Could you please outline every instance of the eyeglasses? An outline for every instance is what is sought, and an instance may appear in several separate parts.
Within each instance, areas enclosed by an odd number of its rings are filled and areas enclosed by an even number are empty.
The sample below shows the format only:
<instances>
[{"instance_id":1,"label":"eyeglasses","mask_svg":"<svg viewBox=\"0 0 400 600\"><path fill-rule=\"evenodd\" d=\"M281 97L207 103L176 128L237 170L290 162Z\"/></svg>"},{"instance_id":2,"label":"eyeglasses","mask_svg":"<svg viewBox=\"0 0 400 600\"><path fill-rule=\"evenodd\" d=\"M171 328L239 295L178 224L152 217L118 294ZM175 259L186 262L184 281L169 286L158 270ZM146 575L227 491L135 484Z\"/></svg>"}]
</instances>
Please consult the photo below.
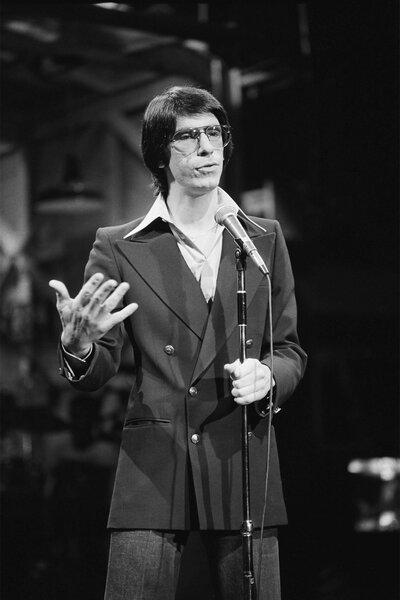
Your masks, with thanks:
<instances>
[{"instance_id":1,"label":"eyeglasses","mask_svg":"<svg viewBox=\"0 0 400 600\"><path fill-rule=\"evenodd\" d=\"M209 126L198 128L190 128L177 131L172 138L170 143L172 144L175 149L184 154L189 154L196 151L199 146L201 133L204 133L214 148L221 149L229 144L231 137L230 127L227 125L209 125Z\"/></svg>"}]
</instances>

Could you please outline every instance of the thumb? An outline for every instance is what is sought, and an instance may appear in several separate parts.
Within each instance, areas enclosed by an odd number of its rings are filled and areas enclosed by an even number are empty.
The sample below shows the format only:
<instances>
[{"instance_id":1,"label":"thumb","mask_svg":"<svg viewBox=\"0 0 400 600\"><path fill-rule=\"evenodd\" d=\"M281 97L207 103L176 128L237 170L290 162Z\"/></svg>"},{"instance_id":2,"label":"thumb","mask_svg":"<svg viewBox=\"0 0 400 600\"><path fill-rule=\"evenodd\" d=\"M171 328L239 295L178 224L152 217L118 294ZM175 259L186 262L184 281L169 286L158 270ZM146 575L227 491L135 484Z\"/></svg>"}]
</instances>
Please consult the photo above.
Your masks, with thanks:
<instances>
[{"instance_id":1,"label":"thumb","mask_svg":"<svg viewBox=\"0 0 400 600\"><path fill-rule=\"evenodd\" d=\"M235 371L237 367L240 362L239 359L236 359L233 363L229 363L224 365L224 369L228 374L229 375L235 375Z\"/></svg>"},{"instance_id":2,"label":"thumb","mask_svg":"<svg viewBox=\"0 0 400 600\"><path fill-rule=\"evenodd\" d=\"M64 283L60 281L56 280L50 280L49 283L49 287L50 287L55 290L56 295L58 301L66 301L70 300L70 296L68 291Z\"/></svg>"}]
</instances>

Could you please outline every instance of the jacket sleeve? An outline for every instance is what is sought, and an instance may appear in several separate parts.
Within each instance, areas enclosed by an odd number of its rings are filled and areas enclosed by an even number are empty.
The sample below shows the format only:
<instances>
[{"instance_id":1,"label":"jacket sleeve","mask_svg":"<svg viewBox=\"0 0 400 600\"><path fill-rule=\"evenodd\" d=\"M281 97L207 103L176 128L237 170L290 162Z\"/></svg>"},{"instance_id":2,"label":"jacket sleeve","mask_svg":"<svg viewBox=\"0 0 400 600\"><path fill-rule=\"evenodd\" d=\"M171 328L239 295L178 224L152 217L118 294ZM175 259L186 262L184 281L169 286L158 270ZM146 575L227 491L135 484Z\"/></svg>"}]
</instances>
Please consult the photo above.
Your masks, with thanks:
<instances>
[{"instance_id":1,"label":"jacket sleeve","mask_svg":"<svg viewBox=\"0 0 400 600\"><path fill-rule=\"evenodd\" d=\"M119 324L106 333L94 346L88 368L84 374L76 378L72 376L60 347L58 354L60 367L59 372L68 379L73 387L82 391L95 391L106 383L118 370L120 363L121 351L124 339L122 325ZM85 268L84 277L85 282L95 273L99 272L103 273L106 279L114 279L120 284L122 280L119 272L110 240L105 229L100 228L97 232L95 241ZM122 302L116 309L122 308Z\"/></svg>"},{"instance_id":2,"label":"jacket sleeve","mask_svg":"<svg viewBox=\"0 0 400 600\"><path fill-rule=\"evenodd\" d=\"M304 373L308 356L300 346L297 331L297 308L295 296L295 285L288 251L280 225L275 220L276 243L271 272L272 300L273 361L271 361L269 326L269 317L264 337L261 362L271 368L273 363L273 374L276 385L274 389L274 406L279 408L293 393ZM267 404L265 400L257 403L256 410L263 417L266 413L265 408Z\"/></svg>"}]
</instances>

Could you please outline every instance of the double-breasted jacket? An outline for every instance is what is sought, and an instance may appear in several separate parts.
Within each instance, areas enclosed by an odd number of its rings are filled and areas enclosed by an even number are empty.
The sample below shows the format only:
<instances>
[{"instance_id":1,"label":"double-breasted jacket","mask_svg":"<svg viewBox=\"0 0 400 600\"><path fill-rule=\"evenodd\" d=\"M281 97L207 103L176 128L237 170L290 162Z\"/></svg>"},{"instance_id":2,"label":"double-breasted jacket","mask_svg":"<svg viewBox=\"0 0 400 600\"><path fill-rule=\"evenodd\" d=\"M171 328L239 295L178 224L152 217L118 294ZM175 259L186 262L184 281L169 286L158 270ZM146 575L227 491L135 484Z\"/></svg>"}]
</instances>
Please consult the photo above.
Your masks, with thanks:
<instances>
[{"instance_id":1,"label":"double-breasted jacket","mask_svg":"<svg viewBox=\"0 0 400 600\"><path fill-rule=\"evenodd\" d=\"M242 408L233 401L229 379L223 367L239 357L239 337L237 323L237 275L235 263L236 244L226 230L223 235L223 245L215 296L210 311L197 282L182 256L168 225L160 219L132 236L123 239L140 221L99 229L85 271L85 280L98 271L108 277L131 284L123 303L138 302L139 308L124 323L132 350L132 369L134 380L127 406L108 524L110 528L190 529L189 506L189 477L191 477L201 529L239 530L242 522L242 475L241 440ZM294 391L304 371L307 357L299 344L296 327L296 306L293 277L287 248L278 221L254 219L266 229L265 234L245 221L245 226L269 269L272 288L272 322L274 357L275 401L280 407ZM249 259L245 273L247 304L247 356L270 365L270 345L268 307L268 281ZM254 404L248 407L251 516L256 528L260 526L264 495L269 420L259 415ZM86 374L72 384L78 389L92 391L102 386L118 371L124 337L122 327L117 326L95 344L93 356ZM287 522L274 430L273 426L271 430L269 479L265 525L274 526Z\"/></svg>"}]
</instances>

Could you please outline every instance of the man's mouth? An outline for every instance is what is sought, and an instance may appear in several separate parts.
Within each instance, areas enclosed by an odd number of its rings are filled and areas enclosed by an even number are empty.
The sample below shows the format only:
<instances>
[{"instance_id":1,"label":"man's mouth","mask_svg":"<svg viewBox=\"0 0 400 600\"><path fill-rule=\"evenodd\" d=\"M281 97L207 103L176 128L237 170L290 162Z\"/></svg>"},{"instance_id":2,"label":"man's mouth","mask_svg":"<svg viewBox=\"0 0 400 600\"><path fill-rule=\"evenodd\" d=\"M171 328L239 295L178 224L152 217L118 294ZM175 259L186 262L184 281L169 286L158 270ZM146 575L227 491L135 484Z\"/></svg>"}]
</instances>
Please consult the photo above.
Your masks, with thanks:
<instances>
[{"instance_id":1,"label":"man's mouth","mask_svg":"<svg viewBox=\"0 0 400 600\"><path fill-rule=\"evenodd\" d=\"M217 164L215 163L209 163L211 164L207 164L197 167L196 170L205 173L210 172L214 170L217 166Z\"/></svg>"}]
</instances>

